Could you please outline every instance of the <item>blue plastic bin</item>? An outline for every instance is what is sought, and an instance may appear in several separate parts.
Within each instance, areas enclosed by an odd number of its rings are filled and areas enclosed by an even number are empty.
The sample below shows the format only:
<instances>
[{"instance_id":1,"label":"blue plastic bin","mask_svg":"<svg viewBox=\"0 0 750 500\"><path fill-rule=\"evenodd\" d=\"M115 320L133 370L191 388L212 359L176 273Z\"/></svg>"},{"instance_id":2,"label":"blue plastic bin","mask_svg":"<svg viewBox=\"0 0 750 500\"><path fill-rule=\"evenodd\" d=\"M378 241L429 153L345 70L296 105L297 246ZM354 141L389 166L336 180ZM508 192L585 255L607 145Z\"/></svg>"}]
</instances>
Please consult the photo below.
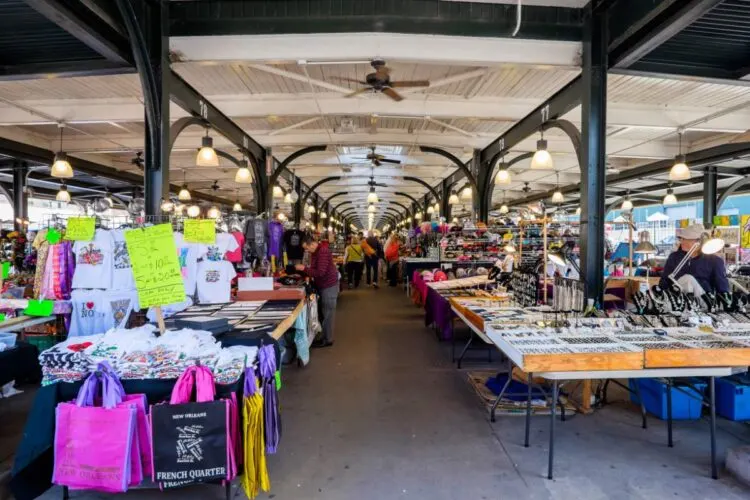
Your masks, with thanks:
<instances>
[{"instance_id":1,"label":"blue plastic bin","mask_svg":"<svg viewBox=\"0 0 750 500\"><path fill-rule=\"evenodd\" d=\"M750 420L750 377L744 376L740 377L734 377L720 378L715 380L717 413L723 417L735 421L739 421Z\"/></svg>"},{"instance_id":2,"label":"blue plastic bin","mask_svg":"<svg viewBox=\"0 0 750 500\"><path fill-rule=\"evenodd\" d=\"M680 387L681 391L672 386L672 420L695 420L701 418L702 406L702 395L705 391L707 384L697 379L692 379L688 381L702 393L697 392L689 387ZM630 390L635 390L635 383L639 384L641 397L643 398L646 410L651 414L662 420L667 420L667 385L659 380L650 378L629 379ZM636 395L631 392L631 401L635 403L640 404ZM682 391L690 392L694 397L689 396Z\"/></svg>"}]
</instances>

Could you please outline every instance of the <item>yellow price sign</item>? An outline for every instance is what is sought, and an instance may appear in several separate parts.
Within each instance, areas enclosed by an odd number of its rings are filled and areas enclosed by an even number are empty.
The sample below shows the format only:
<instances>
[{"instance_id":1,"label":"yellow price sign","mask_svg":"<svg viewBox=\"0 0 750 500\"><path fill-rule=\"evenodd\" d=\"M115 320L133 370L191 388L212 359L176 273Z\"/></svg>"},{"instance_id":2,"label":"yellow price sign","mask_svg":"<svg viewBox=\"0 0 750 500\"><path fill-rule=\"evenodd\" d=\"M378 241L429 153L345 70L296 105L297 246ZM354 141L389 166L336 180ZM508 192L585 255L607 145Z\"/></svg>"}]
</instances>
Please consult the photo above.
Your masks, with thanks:
<instances>
[{"instance_id":1,"label":"yellow price sign","mask_svg":"<svg viewBox=\"0 0 750 500\"><path fill-rule=\"evenodd\" d=\"M67 221L66 231L64 239L78 241L90 241L94 239L95 231L95 218L91 217L70 217Z\"/></svg>"},{"instance_id":2,"label":"yellow price sign","mask_svg":"<svg viewBox=\"0 0 750 500\"><path fill-rule=\"evenodd\" d=\"M184 301L186 296L171 225L167 223L153 226L125 231L124 235L130 259L140 306L145 308L177 303Z\"/></svg>"},{"instance_id":3,"label":"yellow price sign","mask_svg":"<svg viewBox=\"0 0 750 500\"><path fill-rule=\"evenodd\" d=\"M215 220L211 219L188 219L184 221L184 240L187 242L209 244L215 243L216 239Z\"/></svg>"}]
</instances>

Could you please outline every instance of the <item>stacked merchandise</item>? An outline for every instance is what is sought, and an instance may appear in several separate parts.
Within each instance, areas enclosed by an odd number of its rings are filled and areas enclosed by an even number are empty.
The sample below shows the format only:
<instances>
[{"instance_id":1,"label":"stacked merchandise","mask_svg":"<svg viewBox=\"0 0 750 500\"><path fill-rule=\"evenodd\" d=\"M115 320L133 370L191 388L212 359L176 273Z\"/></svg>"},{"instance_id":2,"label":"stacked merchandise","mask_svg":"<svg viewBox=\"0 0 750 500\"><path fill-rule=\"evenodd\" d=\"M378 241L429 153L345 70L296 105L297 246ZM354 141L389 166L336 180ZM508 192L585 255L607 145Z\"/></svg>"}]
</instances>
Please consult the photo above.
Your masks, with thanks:
<instances>
[{"instance_id":1,"label":"stacked merchandise","mask_svg":"<svg viewBox=\"0 0 750 500\"><path fill-rule=\"evenodd\" d=\"M32 244L37 253L36 268L34 279L33 298L65 300L70 299L75 262L72 252L73 246L71 241L61 241L59 233L55 229L48 239L48 229L43 229L36 234Z\"/></svg>"},{"instance_id":2,"label":"stacked merchandise","mask_svg":"<svg viewBox=\"0 0 750 500\"><path fill-rule=\"evenodd\" d=\"M106 361L112 366L113 372L123 379L175 379L188 367L197 362L212 369L218 383L229 384L238 380L246 365L253 365L257 352L257 347L234 346L224 349L209 332L192 330L169 331L157 338L154 327L147 325L134 329L113 329L102 334L72 338L41 353L39 358L43 375L43 385L59 382L79 382L101 362Z\"/></svg>"},{"instance_id":3,"label":"stacked merchandise","mask_svg":"<svg viewBox=\"0 0 750 500\"><path fill-rule=\"evenodd\" d=\"M485 234L473 231L471 232L464 232L456 231L448 234L442 238L440 242L441 254L440 259L442 263L485 265L492 265L502 251L502 244L495 238L489 238Z\"/></svg>"}]
</instances>

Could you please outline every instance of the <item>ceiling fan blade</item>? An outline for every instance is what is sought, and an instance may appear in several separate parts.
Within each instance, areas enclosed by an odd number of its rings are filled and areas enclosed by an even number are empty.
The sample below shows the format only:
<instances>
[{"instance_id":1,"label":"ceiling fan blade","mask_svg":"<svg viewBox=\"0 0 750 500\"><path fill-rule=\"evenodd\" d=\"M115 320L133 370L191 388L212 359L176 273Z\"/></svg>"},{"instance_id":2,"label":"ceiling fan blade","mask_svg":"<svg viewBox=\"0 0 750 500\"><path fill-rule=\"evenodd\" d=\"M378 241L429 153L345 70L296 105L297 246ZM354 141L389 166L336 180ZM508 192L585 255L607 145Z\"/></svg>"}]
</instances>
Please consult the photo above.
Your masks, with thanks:
<instances>
[{"instance_id":1,"label":"ceiling fan blade","mask_svg":"<svg viewBox=\"0 0 750 500\"><path fill-rule=\"evenodd\" d=\"M372 90L372 87L367 87L365 88L361 88L353 92L344 95L345 98L348 98L356 96Z\"/></svg>"},{"instance_id":2,"label":"ceiling fan blade","mask_svg":"<svg viewBox=\"0 0 750 500\"><path fill-rule=\"evenodd\" d=\"M373 185L380 187L388 187L388 185L384 183L376 183Z\"/></svg>"},{"instance_id":3,"label":"ceiling fan blade","mask_svg":"<svg viewBox=\"0 0 750 500\"><path fill-rule=\"evenodd\" d=\"M398 93L396 91L389 87L382 89L382 93L386 95L395 101L402 101L403 97Z\"/></svg>"},{"instance_id":4,"label":"ceiling fan blade","mask_svg":"<svg viewBox=\"0 0 750 500\"><path fill-rule=\"evenodd\" d=\"M381 164L379 160L375 159L373 159L372 163L376 166L381 166Z\"/></svg>"},{"instance_id":5,"label":"ceiling fan blade","mask_svg":"<svg viewBox=\"0 0 750 500\"><path fill-rule=\"evenodd\" d=\"M384 158L380 160L381 162L395 164L401 164L401 161L399 160L390 159L386 158Z\"/></svg>"},{"instance_id":6,"label":"ceiling fan blade","mask_svg":"<svg viewBox=\"0 0 750 500\"><path fill-rule=\"evenodd\" d=\"M424 80L426 81L395 81L390 83L390 86L396 88L422 87L429 87L431 82Z\"/></svg>"},{"instance_id":7,"label":"ceiling fan blade","mask_svg":"<svg viewBox=\"0 0 750 500\"><path fill-rule=\"evenodd\" d=\"M363 81L351 78L345 77L333 77L330 79L341 81L356 83L363 85L368 85L366 81Z\"/></svg>"}]
</instances>

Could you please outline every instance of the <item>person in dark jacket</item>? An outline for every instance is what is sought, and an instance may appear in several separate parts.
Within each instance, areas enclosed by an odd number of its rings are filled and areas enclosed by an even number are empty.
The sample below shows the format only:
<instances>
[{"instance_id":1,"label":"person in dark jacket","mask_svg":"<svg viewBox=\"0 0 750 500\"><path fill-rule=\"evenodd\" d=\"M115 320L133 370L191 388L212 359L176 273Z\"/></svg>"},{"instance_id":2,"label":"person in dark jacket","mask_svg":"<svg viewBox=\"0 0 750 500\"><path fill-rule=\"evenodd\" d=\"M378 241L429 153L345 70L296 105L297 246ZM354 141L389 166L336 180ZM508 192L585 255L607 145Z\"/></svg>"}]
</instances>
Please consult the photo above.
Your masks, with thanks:
<instances>
[{"instance_id":1,"label":"person in dark jacket","mask_svg":"<svg viewBox=\"0 0 750 500\"><path fill-rule=\"evenodd\" d=\"M319 292L321 303L323 338L319 343L312 344L316 347L328 347L333 345L333 338L336 306L339 289L339 273L334 263L328 242L317 242L312 235L307 235L304 240L303 247L310 255L310 267L299 264L294 267L298 270L304 271L313 278L315 285Z\"/></svg>"},{"instance_id":2,"label":"person in dark jacket","mask_svg":"<svg viewBox=\"0 0 750 500\"><path fill-rule=\"evenodd\" d=\"M375 252L373 255L367 255L365 258L367 286L372 285L375 289L379 288L378 281L379 278L378 271L379 260L384 258L383 248L378 238L373 233L365 239L367 243Z\"/></svg>"},{"instance_id":3,"label":"person in dark jacket","mask_svg":"<svg viewBox=\"0 0 750 500\"><path fill-rule=\"evenodd\" d=\"M721 293L730 291L724 260L716 255L706 255L701 252L700 246L696 246L704 235L704 229L702 224L694 224L686 228L677 230L677 235L679 242L679 248L670 254L665 264L659 286L665 289L672 287L672 283L669 277L686 255L690 252L691 256L673 279L677 280L684 275L689 275L693 277L704 291Z\"/></svg>"}]
</instances>

